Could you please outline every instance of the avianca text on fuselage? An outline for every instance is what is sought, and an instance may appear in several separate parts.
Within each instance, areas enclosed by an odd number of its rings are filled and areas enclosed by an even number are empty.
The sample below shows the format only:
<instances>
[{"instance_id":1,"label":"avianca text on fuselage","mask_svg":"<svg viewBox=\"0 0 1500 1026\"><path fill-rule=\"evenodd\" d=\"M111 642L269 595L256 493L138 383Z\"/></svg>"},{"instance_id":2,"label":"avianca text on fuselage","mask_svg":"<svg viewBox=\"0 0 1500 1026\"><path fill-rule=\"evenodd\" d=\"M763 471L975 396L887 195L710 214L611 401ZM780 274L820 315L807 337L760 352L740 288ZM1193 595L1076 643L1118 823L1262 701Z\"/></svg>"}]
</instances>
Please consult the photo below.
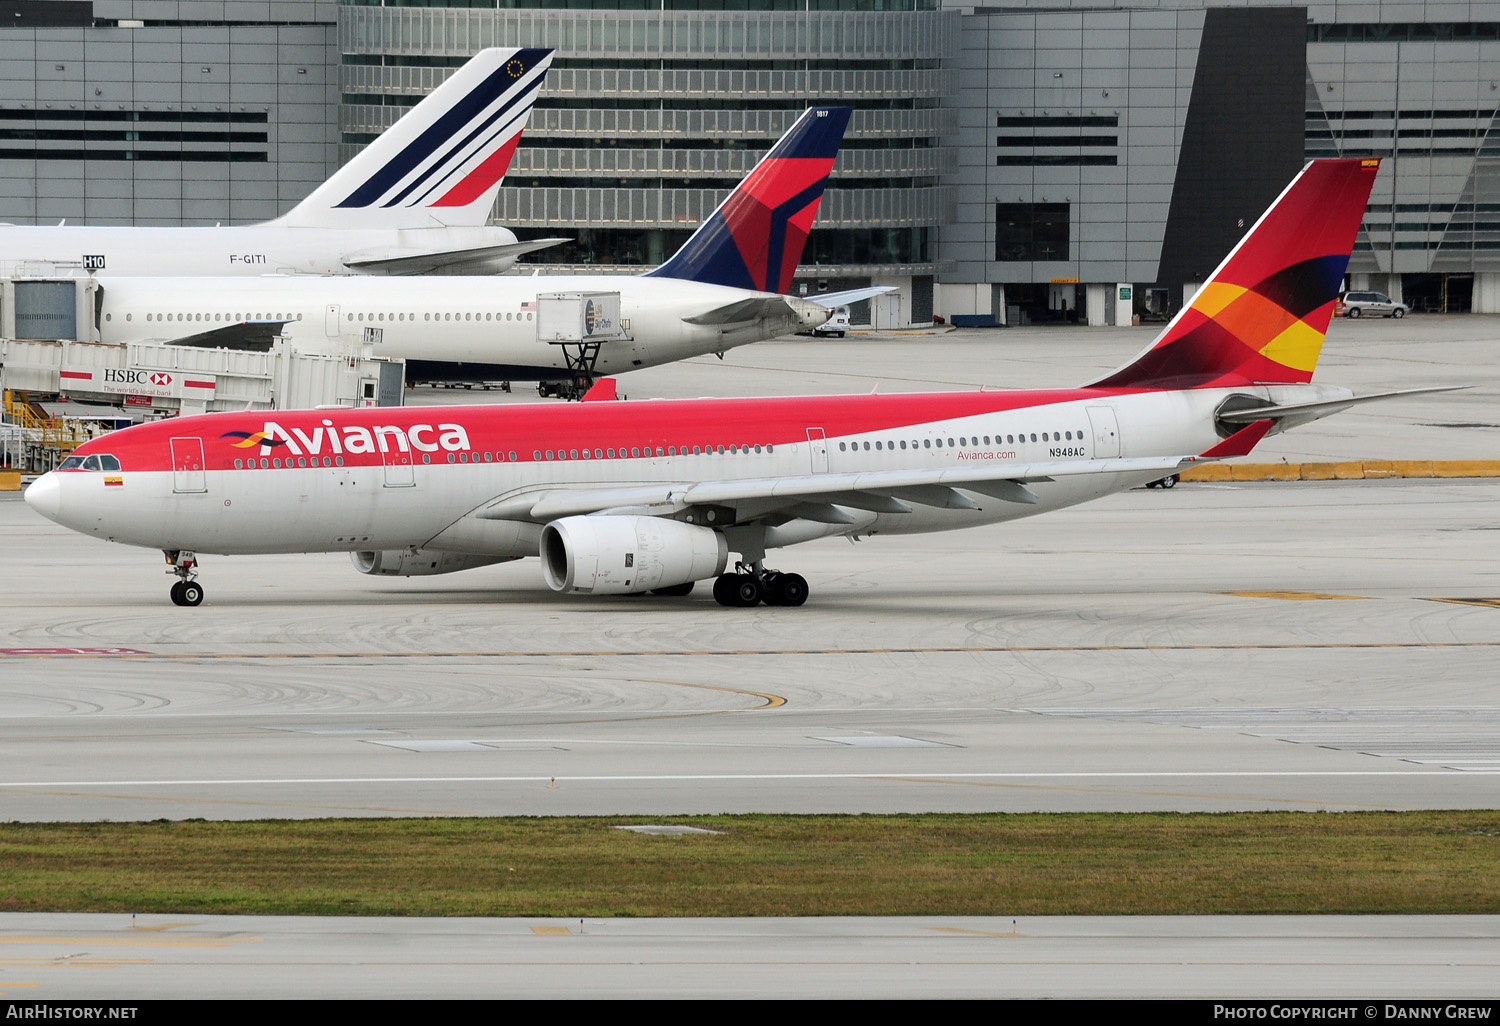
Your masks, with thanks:
<instances>
[{"instance_id":1,"label":"avianca text on fuselage","mask_svg":"<svg viewBox=\"0 0 1500 1026\"><path fill-rule=\"evenodd\" d=\"M288 428L274 421L266 421L261 431L255 433L229 432L220 437L238 437L244 440L235 444L247 447L259 444L258 454L263 457L274 455L305 456L359 454L418 451L426 453L467 451L471 446L466 429L457 423L416 424L406 427L394 425L353 425L335 426L332 420L324 419L320 425L307 430L295 426Z\"/></svg>"}]
</instances>

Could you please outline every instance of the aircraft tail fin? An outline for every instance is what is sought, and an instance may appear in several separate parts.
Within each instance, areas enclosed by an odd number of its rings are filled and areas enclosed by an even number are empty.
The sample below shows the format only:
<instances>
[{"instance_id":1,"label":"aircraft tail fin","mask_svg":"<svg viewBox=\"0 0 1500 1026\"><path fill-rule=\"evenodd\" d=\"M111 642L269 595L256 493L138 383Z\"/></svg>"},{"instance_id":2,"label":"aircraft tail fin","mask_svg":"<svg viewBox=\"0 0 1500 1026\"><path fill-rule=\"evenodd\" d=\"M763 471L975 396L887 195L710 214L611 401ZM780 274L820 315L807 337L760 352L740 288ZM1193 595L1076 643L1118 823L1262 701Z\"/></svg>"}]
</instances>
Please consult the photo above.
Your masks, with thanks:
<instances>
[{"instance_id":1,"label":"aircraft tail fin","mask_svg":"<svg viewBox=\"0 0 1500 1026\"><path fill-rule=\"evenodd\" d=\"M853 110L848 107L816 106L806 111L720 206L670 259L647 274L782 294L789 289Z\"/></svg>"},{"instance_id":2,"label":"aircraft tail fin","mask_svg":"<svg viewBox=\"0 0 1500 1026\"><path fill-rule=\"evenodd\" d=\"M295 226L412 228L442 226L484 226L552 59L552 50L536 48L492 48L481 51L282 218L278 223Z\"/></svg>"},{"instance_id":3,"label":"aircraft tail fin","mask_svg":"<svg viewBox=\"0 0 1500 1026\"><path fill-rule=\"evenodd\" d=\"M1317 159L1307 164L1149 348L1128 365L1091 384L1098 387L1150 387L1183 388L1311 381L1379 164L1378 158Z\"/></svg>"}]
</instances>

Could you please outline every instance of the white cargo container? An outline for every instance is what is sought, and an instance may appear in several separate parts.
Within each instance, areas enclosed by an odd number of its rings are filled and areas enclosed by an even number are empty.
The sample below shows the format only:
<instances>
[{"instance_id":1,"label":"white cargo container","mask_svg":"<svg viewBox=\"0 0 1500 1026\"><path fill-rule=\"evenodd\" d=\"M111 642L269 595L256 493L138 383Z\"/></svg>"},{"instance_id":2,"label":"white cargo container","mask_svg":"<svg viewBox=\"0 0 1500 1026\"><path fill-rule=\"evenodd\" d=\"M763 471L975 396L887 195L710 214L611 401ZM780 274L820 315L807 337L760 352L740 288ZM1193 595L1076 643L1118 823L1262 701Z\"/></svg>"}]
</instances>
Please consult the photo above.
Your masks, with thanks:
<instances>
[{"instance_id":1,"label":"white cargo container","mask_svg":"<svg viewBox=\"0 0 1500 1026\"><path fill-rule=\"evenodd\" d=\"M537 336L539 341L560 344L609 341L624 338L621 320L621 305L619 292L570 292L537 295Z\"/></svg>"}]
</instances>

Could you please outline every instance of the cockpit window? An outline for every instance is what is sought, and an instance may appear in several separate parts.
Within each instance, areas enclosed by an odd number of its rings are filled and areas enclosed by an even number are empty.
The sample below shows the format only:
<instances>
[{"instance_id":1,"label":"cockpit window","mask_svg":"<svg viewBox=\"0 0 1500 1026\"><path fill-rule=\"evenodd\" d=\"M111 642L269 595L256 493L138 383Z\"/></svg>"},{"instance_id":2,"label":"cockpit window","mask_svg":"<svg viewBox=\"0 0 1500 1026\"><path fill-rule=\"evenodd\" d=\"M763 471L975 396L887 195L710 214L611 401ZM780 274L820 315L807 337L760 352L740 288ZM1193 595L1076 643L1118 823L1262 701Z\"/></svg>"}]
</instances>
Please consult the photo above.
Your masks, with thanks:
<instances>
[{"instance_id":1,"label":"cockpit window","mask_svg":"<svg viewBox=\"0 0 1500 1026\"><path fill-rule=\"evenodd\" d=\"M71 455L64 460L58 469L65 470L103 471L116 472L121 470L120 460L109 454L95 454L90 456Z\"/></svg>"}]
</instances>

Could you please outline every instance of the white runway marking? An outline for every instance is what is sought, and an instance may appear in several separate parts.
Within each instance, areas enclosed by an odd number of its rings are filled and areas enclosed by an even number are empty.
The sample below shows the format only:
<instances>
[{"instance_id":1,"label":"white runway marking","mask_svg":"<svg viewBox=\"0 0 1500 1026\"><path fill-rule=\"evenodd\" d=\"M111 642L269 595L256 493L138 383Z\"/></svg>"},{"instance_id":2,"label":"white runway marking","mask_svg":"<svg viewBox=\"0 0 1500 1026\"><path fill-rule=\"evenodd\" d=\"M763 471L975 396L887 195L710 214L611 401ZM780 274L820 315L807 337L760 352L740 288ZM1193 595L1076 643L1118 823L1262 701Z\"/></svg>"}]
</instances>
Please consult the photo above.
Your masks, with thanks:
<instances>
[{"instance_id":1,"label":"white runway marking","mask_svg":"<svg viewBox=\"0 0 1500 1026\"><path fill-rule=\"evenodd\" d=\"M701 782L872 780L899 778L909 780L1071 780L1174 779L1358 778L1446 776L1451 777L1500 775L1500 767L1461 771L1423 767L1404 770L1321 771L1172 771L967 773L963 772L906 772L898 770L858 773L791 774L729 774L603 775L447 776L283 778L113 780L105 781L0 781L0 789L200 786L384 784L544 783L554 779L575 783L638 783L686 781Z\"/></svg>"}]
</instances>

